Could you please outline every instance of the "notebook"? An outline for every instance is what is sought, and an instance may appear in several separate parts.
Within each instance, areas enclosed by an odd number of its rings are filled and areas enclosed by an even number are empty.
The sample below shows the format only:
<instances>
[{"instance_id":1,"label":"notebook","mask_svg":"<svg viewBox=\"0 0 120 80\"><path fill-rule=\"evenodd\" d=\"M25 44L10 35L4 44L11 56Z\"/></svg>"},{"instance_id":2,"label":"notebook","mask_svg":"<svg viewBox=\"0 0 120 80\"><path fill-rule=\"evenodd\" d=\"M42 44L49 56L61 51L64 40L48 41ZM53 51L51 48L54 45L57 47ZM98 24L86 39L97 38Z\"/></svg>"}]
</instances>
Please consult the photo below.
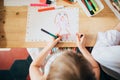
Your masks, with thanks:
<instances>
[{"instance_id":1,"label":"notebook","mask_svg":"<svg viewBox=\"0 0 120 80\"><path fill-rule=\"evenodd\" d=\"M76 40L75 36L77 31L78 33L79 31L79 9L77 8L67 8L52 10L40 12L38 12L38 8L36 7L29 7L28 10L27 22L26 33L26 41L29 42L35 42L40 41L44 42L47 41L47 42L51 40L53 37L49 35L42 31L41 32L41 28L42 28L48 31L53 34L60 34L62 37L62 41L67 41L71 42L72 40L72 42Z\"/></svg>"}]
</instances>

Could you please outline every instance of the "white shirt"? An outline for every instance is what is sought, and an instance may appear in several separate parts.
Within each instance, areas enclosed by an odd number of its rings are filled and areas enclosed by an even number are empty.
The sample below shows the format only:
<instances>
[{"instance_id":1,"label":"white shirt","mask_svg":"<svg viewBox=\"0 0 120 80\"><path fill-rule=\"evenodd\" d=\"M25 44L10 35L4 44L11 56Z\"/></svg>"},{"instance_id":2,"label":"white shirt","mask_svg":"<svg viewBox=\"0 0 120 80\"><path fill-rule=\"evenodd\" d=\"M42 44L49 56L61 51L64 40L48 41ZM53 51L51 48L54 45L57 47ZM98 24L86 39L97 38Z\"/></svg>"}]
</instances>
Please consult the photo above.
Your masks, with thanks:
<instances>
[{"instance_id":1,"label":"white shirt","mask_svg":"<svg viewBox=\"0 0 120 80\"><path fill-rule=\"evenodd\" d=\"M47 76L49 74L50 68L51 65L56 58L62 54L63 53L55 53L57 54L53 54L52 56L47 62L45 66L45 69L44 74Z\"/></svg>"},{"instance_id":2,"label":"white shirt","mask_svg":"<svg viewBox=\"0 0 120 80\"><path fill-rule=\"evenodd\" d=\"M120 32L116 30L108 30L110 31L103 32L99 32L98 35L96 43L92 51L92 55L97 62L99 62L104 72L113 77L119 80L120 80L120 44L119 46L120 42Z\"/></svg>"}]
</instances>

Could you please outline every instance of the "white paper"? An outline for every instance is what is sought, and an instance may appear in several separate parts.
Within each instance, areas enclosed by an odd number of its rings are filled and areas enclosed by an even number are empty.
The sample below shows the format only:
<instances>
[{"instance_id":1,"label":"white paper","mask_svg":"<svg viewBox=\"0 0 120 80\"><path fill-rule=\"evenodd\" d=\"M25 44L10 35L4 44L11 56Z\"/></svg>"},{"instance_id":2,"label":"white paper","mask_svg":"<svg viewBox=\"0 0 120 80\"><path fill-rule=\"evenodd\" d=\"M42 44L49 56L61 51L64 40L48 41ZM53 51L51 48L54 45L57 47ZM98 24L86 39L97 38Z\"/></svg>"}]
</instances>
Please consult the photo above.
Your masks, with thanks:
<instances>
[{"instance_id":1,"label":"white paper","mask_svg":"<svg viewBox=\"0 0 120 80\"><path fill-rule=\"evenodd\" d=\"M4 0L4 6L21 6L30 5L32 3L39 3L39 0Z\"/></svg>"},{"instance_id":2,"label":"white paper","mask_svg":"<svg viewBox=\"0 0 120 80\"><path fill-rule=\"evenodd\" d=\"M28 6L32 3L38 3L39 5L40 1L41 0L4 0L4 6ZM49 5L54 6L56 5L56 0L51 0L52 2L53 3Z\"/></svg>"},{"instance_id":3,"label":"white paper","mask_svg":"<svg viewBox=\"0 0 120 80\"><path fill-rule=\"evenodd\" d=\"M50 35L45 33L46 32L41 31L41 27L42 28L46 30L53 34L57 34L57 33L61 35L62 35L62 41L74 41L76 40L75 35L77 31L78 33L79 29L79 9L77 8L67 8L52 10L48 11L38 12L38 8L34 7L29 7L27 19L27 26L26 37L26 41L31 41L29 42L34 41L32 42L37 41L51 41L49 40L53 37L51 36Z\"/></svg>"}]
</instances>

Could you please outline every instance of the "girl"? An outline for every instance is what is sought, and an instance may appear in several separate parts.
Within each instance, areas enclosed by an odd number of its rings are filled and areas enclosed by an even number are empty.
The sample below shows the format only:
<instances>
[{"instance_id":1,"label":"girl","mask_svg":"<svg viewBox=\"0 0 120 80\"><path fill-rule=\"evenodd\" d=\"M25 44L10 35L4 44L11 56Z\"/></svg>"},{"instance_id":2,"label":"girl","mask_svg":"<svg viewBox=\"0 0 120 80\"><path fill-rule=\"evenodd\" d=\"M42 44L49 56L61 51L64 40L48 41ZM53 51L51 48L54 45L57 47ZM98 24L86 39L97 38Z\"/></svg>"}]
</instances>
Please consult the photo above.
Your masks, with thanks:
<instances>
[{"instance_id":1,"label":"girl","mask_svg":"<svg viewBox=\"0 0 120 80\"><path fill-rule=\"evenodd\" d=\"M31 63L30 68L30 74L31 80L99 80L100 72L100 71L99 67L97 63L93 58L90 53L89 53L85 47L85 34L78 33L76 36L77 42L78 43L76 43L78 47L82 53L83 54L79 54L79 56L76 52L70 51L69 51L58 53L49 59L49 61L45 66L45 72L43 73L38 69L41 68L42 68L44 62L46 57L47 57L49 51L59 42L61 38L59 37L56 39L55 39L51 42L41 51L39 56ZM80 36L83 35L82 37Z\"/></svg>"}]
</instances>

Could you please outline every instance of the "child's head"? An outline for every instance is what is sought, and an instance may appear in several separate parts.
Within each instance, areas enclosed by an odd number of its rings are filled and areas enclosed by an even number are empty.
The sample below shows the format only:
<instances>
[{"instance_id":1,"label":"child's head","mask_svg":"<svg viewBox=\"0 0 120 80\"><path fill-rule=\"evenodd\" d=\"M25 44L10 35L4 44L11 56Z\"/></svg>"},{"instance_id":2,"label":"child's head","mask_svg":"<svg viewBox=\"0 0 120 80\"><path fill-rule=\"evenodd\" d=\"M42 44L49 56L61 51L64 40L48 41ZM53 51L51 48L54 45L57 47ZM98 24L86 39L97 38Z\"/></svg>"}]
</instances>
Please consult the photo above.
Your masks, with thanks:
<instances>
[{"instance_id":1,"label":"child's head","mask_svg":"<svg viewBox=\"0 0 120 80\"><path fill-rule=\"evenodd\" d=\"M72 51L68 51L66 52L61 55L51 64L50 71L47 77L47 80L96 80L95 77L95 75L92 69L92 67L90 63L81 55L76 55L78 54Z\"/></svg>"}]
</instances>

